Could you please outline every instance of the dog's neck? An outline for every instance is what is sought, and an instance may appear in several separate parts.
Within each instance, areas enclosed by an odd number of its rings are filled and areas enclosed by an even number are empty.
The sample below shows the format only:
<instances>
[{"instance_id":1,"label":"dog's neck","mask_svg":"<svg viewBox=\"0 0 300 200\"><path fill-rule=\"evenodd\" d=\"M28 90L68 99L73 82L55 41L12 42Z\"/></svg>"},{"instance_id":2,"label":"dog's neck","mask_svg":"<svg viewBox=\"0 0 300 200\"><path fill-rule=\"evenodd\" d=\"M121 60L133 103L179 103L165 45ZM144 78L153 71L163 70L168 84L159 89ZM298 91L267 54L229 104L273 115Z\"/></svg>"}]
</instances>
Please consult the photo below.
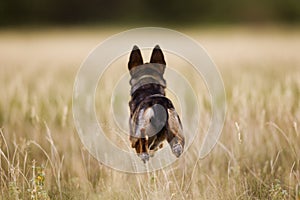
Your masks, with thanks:
<instances>
[{"instance_id":1,"label":"dog's neck","mask_svg":"<svg viewBox=\"0 0 300 200\"><path fill-rule=\"evenodd\" d=\"M134 68L130 70L131 78L130 82L131 88L131 95L132 95L138 90L142 88L147 89L143 86L149 85L156 84L154 85L159 85L164 89L166 86L166 82L164 78L163 79L163 74L165 69L165 65L153 63L149 63L135 67ZM161 93L161 90L157 92Z\"/></svg>"}]
</instances>

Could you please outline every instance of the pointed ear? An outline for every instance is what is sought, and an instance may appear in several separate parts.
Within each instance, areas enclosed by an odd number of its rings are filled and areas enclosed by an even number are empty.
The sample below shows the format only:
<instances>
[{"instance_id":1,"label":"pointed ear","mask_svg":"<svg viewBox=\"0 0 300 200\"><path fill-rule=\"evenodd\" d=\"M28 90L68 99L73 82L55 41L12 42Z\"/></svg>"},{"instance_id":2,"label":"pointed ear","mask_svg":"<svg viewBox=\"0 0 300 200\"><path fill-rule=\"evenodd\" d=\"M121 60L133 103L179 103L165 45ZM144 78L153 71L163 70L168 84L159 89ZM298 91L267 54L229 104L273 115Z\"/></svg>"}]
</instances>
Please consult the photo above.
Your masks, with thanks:
<instances>
[{"instance_id":1,"label":"pointed ear","mask_svg":"<svg viewBox=\"0 0 300 200\"><path fill-rule=\"evenodd\" d=\"M159 46L160 45L156 45L153 50L150 61L150 63L156 63L166 65L166 62L165 62L163 53Z\"/></svg>"},{"instance_id":2,"label":"pointed ear","mask_svg":"<svg viewBox=\"0 0 300 200\"><path fill-rule=\"evenodd\" d=\"M135 45L134 46L131 52L128 64L128 69L130 70L135 67L141 65L143 65L143 60L140 49Z\"/></svg>"}]
</instances>

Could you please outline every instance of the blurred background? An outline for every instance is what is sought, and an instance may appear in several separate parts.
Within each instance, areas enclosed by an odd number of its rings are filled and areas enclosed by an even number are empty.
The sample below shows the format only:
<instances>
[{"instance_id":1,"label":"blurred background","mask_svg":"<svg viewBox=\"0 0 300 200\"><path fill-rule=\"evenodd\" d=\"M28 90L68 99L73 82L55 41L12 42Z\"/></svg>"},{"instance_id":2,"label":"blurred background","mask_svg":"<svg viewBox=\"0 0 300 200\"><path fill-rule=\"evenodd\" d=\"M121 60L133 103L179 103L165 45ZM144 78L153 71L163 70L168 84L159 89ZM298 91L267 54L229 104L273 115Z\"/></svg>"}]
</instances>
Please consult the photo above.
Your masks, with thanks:
<instances>
[{"instance_id":1,"label":"blurred background","mask_svg":"<svg viewBox=\"0 0 300 200\"><path fill-rule=\"evenodd\" d=\"M163 1L155 0L128 0L130 1L116 0L109 1L103 0L89 0L83 2L79 0L70 1L64 0L29 0L25 1L19 0L2 0L0 3L0 25L3 27L7 26L28 25L44 26L47 25L71 25L94 24L114 24L118 25L122 23L137 24L149 23L150 24L172 24L178 26L221 23L219 24L236 23L278 23L297 24L300 20L300 1L296 0L245 0L241 1L235 0L220 1L214 0L210 1L188 0L190 1L174 0L167 0Z\"/></svg>"},{"instance_id":2,"label":"blurred background","mask_svg":"<svg viewBox=\"0 0 300 200\"><path fill-rule=\"evenodd\" d=\"M108 1L100 0L74 1L60 0L0 0L0 179L0 199L30 199L36 190L34 180L38 180L34 170L40 167L45 171L40 193L55 199L111 199L112 194L117 199L294 199L300 199L300 64L300 0L229 0L225 1L175 0L116 0ZM99 164L82 145L75 129L72 113L72 96L74 80L82 62L100 42L115 34L134 27L157 26L174 29L191 37L204 47L218 67L223 79L227 97L227 114L222 134L218 144L207 158L198 161L197 145L200 146L201 141L195 141L194 145L173 165L160 171L149 174L132 175L118 172ZM127 54L115 61L115 68L105 79L106 93L97 90L96 107L97 115L105 121L111 116L109 112L104 113L108 102L116 79L122 72L127 73ZM197 79L188 78L192 86L200 90L198 95L201 120L198 133L203 135L207 129L211 115L210 98L208 91L202 88ZM166 54L166 62L182 68L187 75L194 76L193 72L186 69L183 60L175 60L170 54ZM129 91L125 97L120 99L124 100L126 105L129 98ZM122 118L127 123L128 113L124 112ZM149 52L143 51L143 56L149 56Z\"/></svg>"}]
</instances>

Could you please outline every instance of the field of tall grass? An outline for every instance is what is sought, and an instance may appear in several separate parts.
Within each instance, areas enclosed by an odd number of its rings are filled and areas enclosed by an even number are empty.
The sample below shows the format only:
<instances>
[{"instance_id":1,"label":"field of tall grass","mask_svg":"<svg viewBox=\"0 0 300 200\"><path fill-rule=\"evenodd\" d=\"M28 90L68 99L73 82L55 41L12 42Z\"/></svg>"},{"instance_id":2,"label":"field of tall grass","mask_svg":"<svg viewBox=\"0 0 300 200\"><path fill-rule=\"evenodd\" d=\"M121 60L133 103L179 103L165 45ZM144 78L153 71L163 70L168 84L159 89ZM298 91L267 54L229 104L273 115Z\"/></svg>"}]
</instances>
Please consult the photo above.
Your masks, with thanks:
<instances>
[{"instance_id":1,"label":"field of tall grass","mask_svg":"<svg viewBox=\"0 0 300 200\"><path fill-rule=\"evenodd\" d=\"M75 128L72 113L72 96L74 79L81 63L95 46L109 36L126 29L102 28L94 28L86 30L78 28L31 30L0 30L0 37L0 200L13 199L177 199L300 199L300 29L288 27L216 27L205 28L185 29L181 31L195 39L204 46L218 67L223 78L227 99L227 111L225 123L220 140L211 153L204 159L198 161L196 148L202 141L195 141L192 147L172 165L155 172L140 174L123 173L106 167L93 158L82 145ZM201 104L199 134L205 133L210 117L210 109L206 91L198 96ZM127 67L127 61L119 65L124 72ZM128 121L128 116L124 115L124 121ZM127 102L130 96L124 96ZM101 118L101 107L98 114Z\"/></svg>"}]
</instances>

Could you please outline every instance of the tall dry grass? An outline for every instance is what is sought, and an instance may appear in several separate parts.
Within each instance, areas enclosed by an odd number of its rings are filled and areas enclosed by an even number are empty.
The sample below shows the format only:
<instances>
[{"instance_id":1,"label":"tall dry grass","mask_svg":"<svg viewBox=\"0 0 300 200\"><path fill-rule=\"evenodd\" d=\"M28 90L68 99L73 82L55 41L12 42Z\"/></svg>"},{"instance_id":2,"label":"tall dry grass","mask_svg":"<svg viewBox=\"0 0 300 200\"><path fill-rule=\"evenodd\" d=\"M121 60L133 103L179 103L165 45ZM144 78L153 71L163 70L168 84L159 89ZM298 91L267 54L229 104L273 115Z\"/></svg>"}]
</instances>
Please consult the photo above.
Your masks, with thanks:
<instances>
[{"instance_id":1,"label":"tall dry grass","mask_svg":"<svg viewBox=\"0 0 300 200\"><path fill-rule=\"evenodd\" d=\"M92 48L107 36L119 31L111 30L95 29L91 31L83 31L79 29L63 30L25 31L1 31L0 36L0 128L0 199L160 199L300 199L300 78L300 31L293 29L280 29L272 28L260 30L245 27L243 28L183 30L204 45L219 67L224 80L227 97L227 113L225 125L219 143L208 157L202 160L197 160L196 145L202 141L195 141L193 147L173 165L162 170L145 174L130 174L119 172L101 165L91 156L81 144L73 123L72 112L72 89L75 76L81 62ZM205 130L210 116L205 93L198 95L203 97L200 130Z\"/></svg>"}]
</instances>

